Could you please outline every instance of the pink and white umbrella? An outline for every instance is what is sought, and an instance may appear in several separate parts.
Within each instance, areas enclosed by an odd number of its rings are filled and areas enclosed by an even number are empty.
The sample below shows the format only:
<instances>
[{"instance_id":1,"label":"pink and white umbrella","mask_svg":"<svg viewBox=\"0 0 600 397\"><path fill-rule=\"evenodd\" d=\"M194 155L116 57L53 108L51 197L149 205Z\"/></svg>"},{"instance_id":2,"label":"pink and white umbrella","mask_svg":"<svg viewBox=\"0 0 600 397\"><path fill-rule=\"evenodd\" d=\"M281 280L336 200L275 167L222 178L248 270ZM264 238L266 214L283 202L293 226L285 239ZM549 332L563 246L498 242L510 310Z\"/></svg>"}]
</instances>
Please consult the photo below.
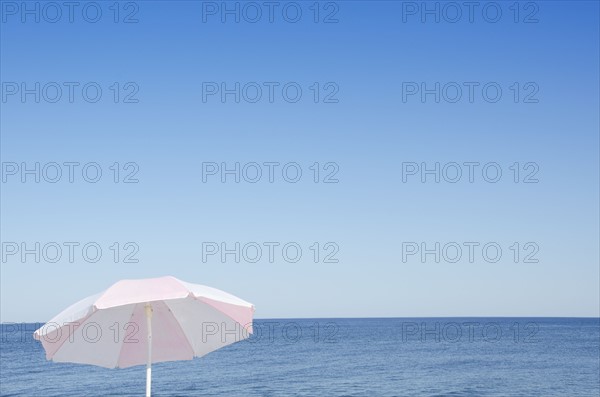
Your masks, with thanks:
<instances>
[{"instance_id":1,"label":"pink and white umbrella","mask_svg":"<svg viewBox=\"0 0 600 397\"><path fill-rule=\"evenodd\" d=\"M168 361L190 360L249 337L252 332L254 305L221 290L190 283L169 276L157 278L119 281L104 291L77 302L59 314L34 333L34 338L42 342L48 360L95 365L108 368L123 368L147 364L146 396L150 396L151 384L151 363Z\"/></svg>"}]
</instances>

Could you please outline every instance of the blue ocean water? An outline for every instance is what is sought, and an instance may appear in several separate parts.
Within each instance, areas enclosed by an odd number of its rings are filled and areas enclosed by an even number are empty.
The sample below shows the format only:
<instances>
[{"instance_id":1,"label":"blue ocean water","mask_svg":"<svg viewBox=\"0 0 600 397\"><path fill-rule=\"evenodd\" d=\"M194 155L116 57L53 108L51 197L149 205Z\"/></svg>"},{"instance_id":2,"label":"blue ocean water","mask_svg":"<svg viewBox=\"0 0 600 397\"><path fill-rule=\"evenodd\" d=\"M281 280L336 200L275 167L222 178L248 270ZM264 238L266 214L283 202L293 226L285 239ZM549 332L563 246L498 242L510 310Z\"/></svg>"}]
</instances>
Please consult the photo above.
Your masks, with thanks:
<instances>
[{"instance_id":1,"label":"blue ocean water","mask_svg":"<svg viewBox=\"0 0 600 397\"><path fill-rule=\"evenodd\" d=\"M191 361L154 364L153 369L153 395L160 396L592 396L600 396L600 318L387 318L383 319L281 319L256 321L254 337ZM46 361L42 346L30 336L38 324L3 324L0 354L0 395L6 396L141 396L144 392L145 372L143 366L124 369L106 369L83 365L53 363Z\"/></svg>"}]
</instances>

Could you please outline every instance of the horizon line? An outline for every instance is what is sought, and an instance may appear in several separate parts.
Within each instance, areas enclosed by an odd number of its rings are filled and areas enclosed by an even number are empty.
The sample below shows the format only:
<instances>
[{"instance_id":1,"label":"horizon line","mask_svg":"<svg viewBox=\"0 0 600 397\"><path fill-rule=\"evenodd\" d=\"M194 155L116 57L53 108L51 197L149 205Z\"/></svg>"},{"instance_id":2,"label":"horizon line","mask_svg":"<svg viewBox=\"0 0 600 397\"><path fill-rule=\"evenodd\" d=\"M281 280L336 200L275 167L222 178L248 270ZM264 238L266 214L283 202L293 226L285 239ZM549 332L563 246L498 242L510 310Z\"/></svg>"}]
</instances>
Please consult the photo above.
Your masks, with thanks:
<instances>
[{"instance_id":1,"label":"horizon line","mask_svg":"<svg viewBox=\"0 0 600 397\"><path fill-rule=\"evenodd\" d=\"M462 319L471 318L475 319L479 318L492 319L596 319L600 320L600 315L596 316L408 316L404 317L396 316L385 316L363 317L281 317L259 318L252 319L255 321L276 320L359 320L363 319L367 320L386 319ZM1 321L0 325L22 323L34 324L41 323L45 323L48 321Z\"/></svg>"}]
</instances>

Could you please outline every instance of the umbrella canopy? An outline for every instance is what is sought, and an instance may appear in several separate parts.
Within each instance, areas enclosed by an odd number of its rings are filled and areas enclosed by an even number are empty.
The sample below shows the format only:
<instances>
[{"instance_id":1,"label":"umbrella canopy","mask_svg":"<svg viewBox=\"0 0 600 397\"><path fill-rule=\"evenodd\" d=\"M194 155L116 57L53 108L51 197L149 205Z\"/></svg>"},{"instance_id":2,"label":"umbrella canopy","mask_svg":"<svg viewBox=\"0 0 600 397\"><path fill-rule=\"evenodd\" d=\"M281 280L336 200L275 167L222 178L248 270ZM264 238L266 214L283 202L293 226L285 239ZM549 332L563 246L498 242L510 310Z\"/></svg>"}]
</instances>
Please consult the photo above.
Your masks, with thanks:
<instances>
[{"instance_id":1,"label":"umbrella canopy","mask_svg":"<svg viewBox=\"0 0 600 397\"><path fill-rule=\"evenodd\" d=\"M252 333L253 305L237 297L220 290L205 286L189 283L168 276L159 278L119 281L104 291L77 302L59 314L34 333L34 338L42 342L48 360L95 365L108 368L124 368L142 364L147 364L147 396L150 388L150 363L181 360L190 360L246 338Z\"/></svg>"}]
</instances>

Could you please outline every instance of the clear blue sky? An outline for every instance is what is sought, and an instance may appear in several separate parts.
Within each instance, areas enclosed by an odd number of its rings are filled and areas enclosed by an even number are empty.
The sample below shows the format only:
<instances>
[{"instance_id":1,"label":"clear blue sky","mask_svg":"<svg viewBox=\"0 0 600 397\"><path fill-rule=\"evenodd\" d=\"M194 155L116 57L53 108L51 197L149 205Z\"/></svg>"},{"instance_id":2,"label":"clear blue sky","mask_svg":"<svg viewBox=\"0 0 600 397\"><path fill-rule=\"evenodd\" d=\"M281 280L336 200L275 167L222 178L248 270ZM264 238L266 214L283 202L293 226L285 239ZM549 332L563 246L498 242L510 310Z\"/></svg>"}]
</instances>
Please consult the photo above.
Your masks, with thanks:
<instances>
[{"instance_id":1,"label":"clear blue sky","mask_svg":"<svg viewBox=\"0 0 600 397\"><path fill-rule=\"evenodd\" d=\"M316 17L313 2L298 2L302 13L297 23L294 5L280 1L270 22L267 7L255 24L256 10L240 6L240 23L232 13L223 15L220 2L139 1L136 6L123 2L117 16L111 2L100 2L101 16L97 23L88 22L77 7L70 24L68 10L39 9L39 24L35 14L24 14L19 3L2 1L1 47L2 115L1 153L6 181L1 184L1 321L45 321L71 303L109 286L118 279L171 275L234 293L257 306L256 317L367 317L367 316L599 316L599 2L537 2L535 7L521 3L518 14L508 1L499 3L502 14L494 24L494 9L473 10L473 22L466 8L454 24L455 9L440 8L440 22L422 11L421 2L341 1L334 4L321 3ZM203 163L261 163L262 179L221 183L220 174L203 177ZM263 251L258 263L244 260L255 256L254 246L236 263L230 254L222 264L218 254L203 259L203 242L261 244ZM456 183L404 174L414 162L431 168L438 162L461 164L462 178ZM464 249L457 263L445 260L454 257L453 244L437 264L432 255L403 257L403 246L455 242ZM26 242L26 249L53 243L62 246L62 257L55 264L52 244L36 264L33 253L22 258L6 252ZM99 183L87 182L80 176L84 164L96 162L103 172ZM21 182L21 163L33 167L40 162L41 183ZM300 182L289 183L280 176L283 164L296 163L302 170ZM480 173L484 164L497 163L503 174L497 184L485 181ZM80 247L92 241L102 248L102 256L95 264L85 260ZM279 249L288 242L297 243L303 254L298 262L286 261ZM492 241L503 249L497 263L485 260L480 247ZM240 103L233 96L208 95L224 81L228 90L240 83ZM440 83L438 104L433 93L422 98L414 89L434 89ZM478 162L473 183L469 182L465 162ZM270 183L265 162L280 162ZM34 89L40 81L40 103L21 89ZM474 261L468 261L465 242L475 242ZM70 184L66 162L79 162ZM124 263L124 255L137 249L137 263ZM276 242L273 264L263 243ZM67 242L76 242L73 264L68 259ZM59 163L63 174L56 184L52 163ZM314 167L318 161L320 183L313 183ZM115 162L118 162L120 183L113 183ZM302 98L292 104L297 85L302 89ZM102 98L92 103L97 85L102 89ZM513 182L515 161L520 169L518 183ZM138 183L121 183L131 172ZM321 183L331 172L338 183ZM120 242L118 263L114 261L115 242ZM86 9L88 21L95 18L95 8ZM503 94L496 103L494 89L499 86ZM319 242L319 257L315 264L314 243ZM522 183L533 172L537 183ZM248 180L253 178L254 167L246 167ZM254 104L257 84L263 96ZM519 243L519 258L514 262L515 242ZM458 85L463 95L453 104ZM73 85L73 102L69 101L69 83ZM469 101L469 84L473 83L473 101ZM57 84L63 96L55 103ZM329 252L337 262L324 263ZM444 169L452 180L452 164ZM11 164L20 165L15 176ZM273 82L273 102L268 87Z\"/></svg>"}]
</instances>

